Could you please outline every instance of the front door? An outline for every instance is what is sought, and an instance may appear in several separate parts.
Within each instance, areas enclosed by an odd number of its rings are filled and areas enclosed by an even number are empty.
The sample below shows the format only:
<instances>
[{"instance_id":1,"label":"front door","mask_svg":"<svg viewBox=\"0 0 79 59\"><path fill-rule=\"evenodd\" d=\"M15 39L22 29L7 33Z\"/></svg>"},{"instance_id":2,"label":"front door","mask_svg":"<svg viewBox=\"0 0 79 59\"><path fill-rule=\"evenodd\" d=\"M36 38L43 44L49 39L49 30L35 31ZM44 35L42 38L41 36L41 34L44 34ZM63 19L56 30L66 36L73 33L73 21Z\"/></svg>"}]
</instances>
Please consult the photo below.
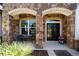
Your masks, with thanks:
<instances>
[{"instance_id":1,"label":"front door","mask_svg":"<svg viewBox=\"0 0 79 59\"><path fill-rule=\"evenodd\" d=\"M60 36L60 23L47 23L47 40L50 41L58 41L58 37Z\"/></svg>"}]
</instances>

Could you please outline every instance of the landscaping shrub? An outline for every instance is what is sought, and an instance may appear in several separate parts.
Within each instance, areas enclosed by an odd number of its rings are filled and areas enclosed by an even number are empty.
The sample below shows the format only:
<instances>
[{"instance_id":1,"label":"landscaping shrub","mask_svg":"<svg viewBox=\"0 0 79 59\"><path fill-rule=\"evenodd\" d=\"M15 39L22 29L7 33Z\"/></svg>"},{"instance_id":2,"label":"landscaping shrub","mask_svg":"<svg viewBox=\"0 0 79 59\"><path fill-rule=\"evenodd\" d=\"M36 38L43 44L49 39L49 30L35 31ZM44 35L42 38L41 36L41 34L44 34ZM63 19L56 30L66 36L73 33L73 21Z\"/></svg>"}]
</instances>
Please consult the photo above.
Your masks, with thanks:
<instances>
[{"instance_id":1,"label":"landscaping shrub","mask_svg":"<svg viewBox=\"0 0 79 59\"><path fill-rule=\"evenodd\" d=\"M25 47L22 43L13 43L13 44L6 46L0 45L0 56L30 56L32 52L31 46L30 48L27 44Z\"/></svg>"}]
</instances>

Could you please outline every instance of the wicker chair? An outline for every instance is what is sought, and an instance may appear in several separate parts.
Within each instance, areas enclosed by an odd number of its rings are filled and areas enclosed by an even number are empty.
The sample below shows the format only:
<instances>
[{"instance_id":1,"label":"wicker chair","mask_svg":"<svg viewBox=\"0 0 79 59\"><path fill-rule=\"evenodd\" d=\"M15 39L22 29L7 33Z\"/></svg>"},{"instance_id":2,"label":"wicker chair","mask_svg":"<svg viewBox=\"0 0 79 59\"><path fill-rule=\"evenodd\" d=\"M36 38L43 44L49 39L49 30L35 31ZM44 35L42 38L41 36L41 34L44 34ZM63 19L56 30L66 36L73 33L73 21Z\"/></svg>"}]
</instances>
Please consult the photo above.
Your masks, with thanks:
<instances>
[{"instance_id":1,"label":"wicker chair","mask_svg":"<svg viewBox=\"0 0 79 59\"><path fill-rule=\"evenodd\" d=\"M18 35L16 40L19 41L26 41L27 37L27 36L22 35Z\"/></svg>"}]
</instances>

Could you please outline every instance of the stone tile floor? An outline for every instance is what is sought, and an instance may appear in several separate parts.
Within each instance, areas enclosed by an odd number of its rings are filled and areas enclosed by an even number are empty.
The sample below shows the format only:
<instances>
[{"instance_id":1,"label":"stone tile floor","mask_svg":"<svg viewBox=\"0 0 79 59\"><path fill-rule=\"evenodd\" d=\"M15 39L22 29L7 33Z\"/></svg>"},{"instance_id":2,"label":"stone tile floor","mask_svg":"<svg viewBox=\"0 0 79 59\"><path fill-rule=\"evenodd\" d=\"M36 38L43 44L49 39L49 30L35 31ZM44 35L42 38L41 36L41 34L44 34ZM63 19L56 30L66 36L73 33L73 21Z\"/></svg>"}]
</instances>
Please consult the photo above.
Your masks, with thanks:
<instances>
[{"instance_id":1,"label":"stone tile floor","mask_svg":"<svg viewBox=\"0 0 79 59\"><path fill-rule=\"evenodd\" d=\"M47 51L50 57L51 56L56 56L56 55L53 50L66 50L74 56L79 56L79 52L78 52L75 50L70 48L65 44L59 44L59 42L57 41L48 41L44 43L43 48L44 49L38 49L34 47L36 46L32 43L29 43L33 50L47 50Z\"/></svg>"}]
</instances>

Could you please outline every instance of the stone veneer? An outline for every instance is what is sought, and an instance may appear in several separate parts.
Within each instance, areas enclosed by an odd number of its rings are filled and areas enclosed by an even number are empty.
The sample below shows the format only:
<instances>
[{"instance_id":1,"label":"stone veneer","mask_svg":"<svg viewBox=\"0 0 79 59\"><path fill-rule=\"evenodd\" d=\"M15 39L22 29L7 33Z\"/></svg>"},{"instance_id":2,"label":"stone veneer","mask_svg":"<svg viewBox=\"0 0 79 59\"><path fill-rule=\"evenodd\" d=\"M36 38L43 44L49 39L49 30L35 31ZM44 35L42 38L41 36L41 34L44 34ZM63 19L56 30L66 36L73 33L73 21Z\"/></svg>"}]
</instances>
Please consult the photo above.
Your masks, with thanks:
<instances>
[{"instance_id":1,"label":"stone veneer","mask_svg":"<svg viewBox=\"0 0 79 59\"><path fill-rule=\"evenodd\" d=\"M43 45L43 21L41 15L37 15L36 20L37 18L37 26L36 39L36 43L37 47L41 47L42 49Z\"/></svg>"},{"instance_id":2,"label":"stone veneer","mask_svg":"<svg viewBox=\"0 0 79 59\"><path fill-rule=\"evenodd\" d=\"M74 43L75 35L75 13L71 14L73 15L67 17L67 41L68 45L72 48L74 48L74 45L75 41Z\"/></svg>"},{"instance_id":3,"label":"stone veneer","mask_svg":"<svg viewBox=\"0 0 79 59\"><path fill-rule=\"evenodd\" d=\"M63 7L68 8L68 7L72 5L70 3L70 5L66 3L65 5L65 3L63 4L59 3L61 4L56 3L58 4L49 3L51 4L47 3L43 4L39 3L34 4L33 2L32 4L26 3L27 4L23 3L14 3L10 4L6 3L3 3L3 10L2 14L3 20L2 18L3 21L2 22L3 36L3 42L6 43L7 43L13 39L15 40L16 37L15 36L19 33L18 29L19 29L18 25L19 27L19 20L14 20L14 18L10 15L7 13L10 11L17 8L26 8L26 7L37 11L38 12L36 16L37 24L36 40L36 45L39 47L43 47L43 42L45 38L44 32L45 28L45 20L43 20L42 16L42 12L43 10L55 7ZM74 46L74 41L75 37L73 36L75 36L74 31L75 31L75 27L74 24L75 26L74 19L75 21L74 16L75 15L73 12L73 14L67 17L65 16L61 17L63 18L62 23L63 21L63 35L66 36L67 40L68 47L69 46L73 48Z\"/></svg>"}]
</instances>

